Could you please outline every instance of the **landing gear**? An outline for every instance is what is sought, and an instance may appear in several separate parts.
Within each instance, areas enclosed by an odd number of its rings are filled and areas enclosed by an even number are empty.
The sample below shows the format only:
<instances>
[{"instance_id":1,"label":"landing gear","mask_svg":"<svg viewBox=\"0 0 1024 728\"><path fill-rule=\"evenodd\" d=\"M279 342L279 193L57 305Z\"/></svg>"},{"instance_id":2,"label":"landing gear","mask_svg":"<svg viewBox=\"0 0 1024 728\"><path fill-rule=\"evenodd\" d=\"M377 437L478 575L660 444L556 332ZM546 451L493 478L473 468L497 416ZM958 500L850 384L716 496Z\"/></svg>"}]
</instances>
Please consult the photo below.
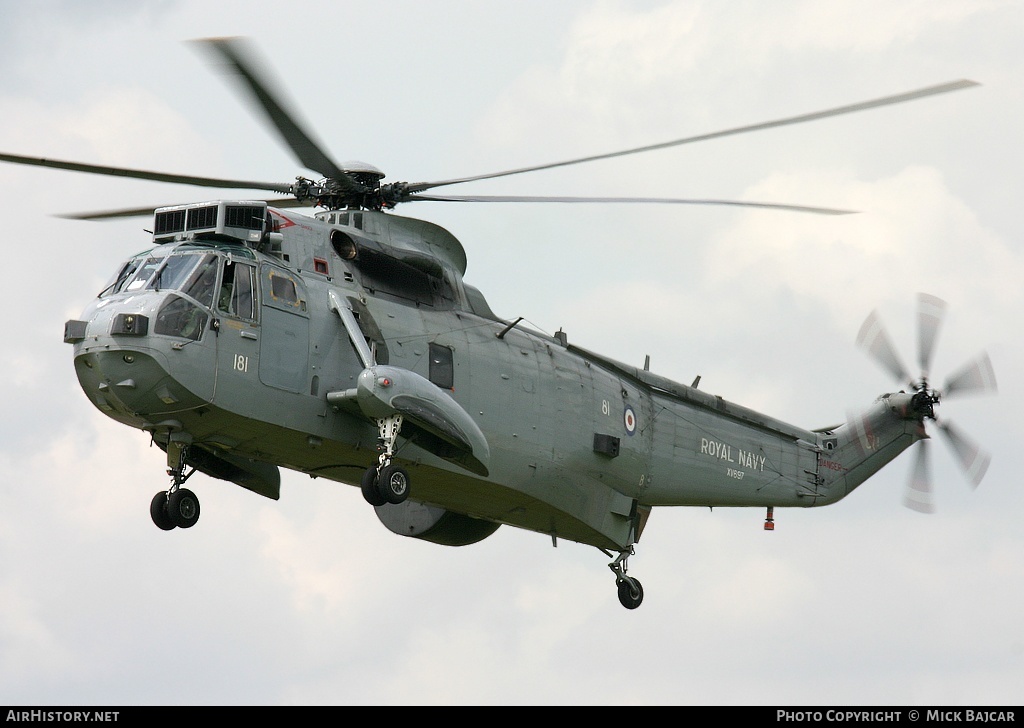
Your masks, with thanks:
<instances>
[{"instance_id":1,"label":"landing gear","mask_svg":"<svg viewBox=\"0 0 1024 728\"><path fill-rule=\"evenodd\" d=\"M174 529L175 525L170 519L167 509L168 493L165 491L160 491L154 497L151 502L150 509L150 515L155 525L162 530L168 531Z\"/></svg>"},{"instance_id":2,"label":"landing gear","mask_svg":"<svg viewBox=\"0 0 1024 728\"><path fill-rule=\"evenodd\" d=\"M395 464L391 464L385 467L379 476L377 486L388 503L399 504L407 499L409 491L409 476L406 470Z\"/></svg>"},{"instance_id":3,"label":"landing gear","mask_svg":"<svg viewBox=\"0 0 1024 728\"><path fill-rule=\"evenodd\" d=\"M199 500L192 491L184 488L179 488L170 492L167 499L167 512L169 519L177 528L189 528L197 522L200 512Z\"/></svg>"},{"instance_id":4,"label":"landing gear","mask_svg":"<svg viewBox=\"0 0 1024 728\"><path fill-rule=\"evenodd\" d=\"M365 500L375 507L384 505L388 503L397 504L404 502L409 495L410 479L408 472L403 468L392 462L394 446L404 418L400 415L394 415L377 420L379 430L382 452L378 459L377 465L369 468L361 478L361 490Z\"/></svg>"},{"instance_id":5,"label":"landing gear","mask_svg":"<svg viewBox=\"0 0 1024 728\"><path fill-rule=\"evenodd\" d=\"M621 604L628 609L635 609L640 605L643 599L643 589L641 584L638 579L628 577L618 582L618 597Z\"/></svg>"},{"instance_id":6,"label":"landing gear","mask_svg":"<svg viewBox=\"0 0 1024 728\"><path fill-rule=\"evenodd\" d=\"M386 504L387 500L377 487L378 479L377 467L370 467L364 472L361 482L361 491L364 498L371 506L378 507Z\"/></svg>"},{"instance_id":7,"label":"landing gear","mask_svg":"<svg viewBox=\"0 0 1024 728\"><path fill-rule=\"evenodd\" d=\"M628 557L634 553L632 545L626 550L622 550L609 566L616 576L616 584L619 601L627 609L636 609L643 601L643 589L639 580L626 575Z\"/></svg>"},{"instance_id":8,"label":"landing gear","mask_svg":"<svg viewBox=\"0 0 1024 728\"><path fill-rule=\"evenodd\" d=\"M200 514L199 500L192 491L180 486L195 472L195 468L185 473L185 453L187 446L173 442L168 445L168 473L172 478L172 484L169 490L158 492L151 501L150 514L155 525L162 530L168 531L176 528L191 528L197 521Z\"/></svg>"}]
</instances>

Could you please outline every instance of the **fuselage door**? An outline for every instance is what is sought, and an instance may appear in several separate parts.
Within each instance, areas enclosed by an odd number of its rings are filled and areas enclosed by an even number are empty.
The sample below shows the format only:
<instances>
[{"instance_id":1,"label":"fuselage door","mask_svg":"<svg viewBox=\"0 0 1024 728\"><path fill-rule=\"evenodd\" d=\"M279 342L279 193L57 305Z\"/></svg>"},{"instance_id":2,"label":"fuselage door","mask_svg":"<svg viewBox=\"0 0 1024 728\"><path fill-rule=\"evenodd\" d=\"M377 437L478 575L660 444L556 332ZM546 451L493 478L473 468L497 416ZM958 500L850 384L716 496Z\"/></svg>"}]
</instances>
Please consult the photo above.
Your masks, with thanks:
<instances>
[{"instance_id":1,"label":"fuselage door","mask_svg":"<svg viewBox=\"0 0 1024 728\"><path fill-rule=\"evenodd\" d=\"M218 342L218 364L220 383L218 387L218 400L227 406L251 399L253 380L258 376L260 355L260 337L257 274L255 263L229 258L223 260L219 288L215 304L215 314L219 321Z\"/></svg>"},{"instance_id":2,"label":"fuselage door","mask_svg":"<svg viewBox=\"0 0 1024 728\"><path fill-rule=\"evenodd\" d=\"M310 328L306 294L301 279L283 269L265 262L260 269L260 291L262 296L261 317L262 342L260 346L259 377L264 384L292 392L305 391L308 386Z\"/></svg>"}]
</instances>

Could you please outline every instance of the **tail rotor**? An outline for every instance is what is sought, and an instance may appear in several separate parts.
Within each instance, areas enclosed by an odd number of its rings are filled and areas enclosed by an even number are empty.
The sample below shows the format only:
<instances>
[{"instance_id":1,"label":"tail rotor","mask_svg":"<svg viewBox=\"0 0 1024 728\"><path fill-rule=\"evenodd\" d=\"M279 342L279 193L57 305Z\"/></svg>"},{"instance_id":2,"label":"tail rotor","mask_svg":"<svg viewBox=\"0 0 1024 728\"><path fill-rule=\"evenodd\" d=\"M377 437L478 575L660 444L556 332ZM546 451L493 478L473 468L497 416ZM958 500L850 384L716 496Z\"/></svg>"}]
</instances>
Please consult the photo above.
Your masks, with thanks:
<instances>
[{"instance_id":1,"label":"tail rotor","mask_svg":"<svg viewBox=\"0 0 1024 728\"><path fill-rule=\"evenodd\" d=\"M942 391L931 388L929 381L932 359L946 311L946 303L935 296L921 292L918 297L918 364L922 373L918 379L913 379L904 366L877 312L872 312L864 322L857 337L857 343L898 382L914 391L914 408L923 426L926 418L935 422L972 487L976 488L984 477L991 459L987 452L950 422L937 419L935 408L943 397L996 392L995 372L987 354L983 353L957 370L947 378ZM923 439L916 444L915 460L905 492L904 503L909 508L925 513L933 513L931 466L928 439Z\"/></svg>"}]
</instances>

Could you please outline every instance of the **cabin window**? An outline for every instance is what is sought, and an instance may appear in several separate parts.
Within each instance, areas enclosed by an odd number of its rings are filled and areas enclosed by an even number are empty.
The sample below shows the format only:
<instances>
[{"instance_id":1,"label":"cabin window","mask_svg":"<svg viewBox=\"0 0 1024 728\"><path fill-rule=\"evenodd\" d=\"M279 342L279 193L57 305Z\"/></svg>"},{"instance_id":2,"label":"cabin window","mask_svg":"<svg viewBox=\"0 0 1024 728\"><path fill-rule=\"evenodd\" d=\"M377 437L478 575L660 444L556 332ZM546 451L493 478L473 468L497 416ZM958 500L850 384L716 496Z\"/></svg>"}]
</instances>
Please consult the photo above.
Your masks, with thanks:
<instances>
[{"instance_id":1,"label":"cabin window","mask_svg":"<svg viewBox=\"0 0 1024 728\"><path fill-rule=\"evenodd\" d=\"M295 303L298 299L294 281L285 277L271 274L271 291L274 298L282 302L289 303Z\"/></svg>"},{"instance_id":2,"label":"cabin window","mask_svg":"<svg viewBox=\"0 0 1024 728\"><path fill-rule=\"evenodd\" d=\"M306 314L306 305L302 285L299 279L276 267L264 266L261 273L262 281L263 304L282 310L297 313Z\"/></svg>"},{"instance_id":3,"label":"cabin window","mask_svg":"<svg viewBox=\"0 0 1024 728\"><path fill-rule=\"evenodd\" d=\"M445 389L452 389L454 384L453 353L450 348L442 345L431 343L429 347L429 380L436 385Z\"/></svg>"}]
</instances>

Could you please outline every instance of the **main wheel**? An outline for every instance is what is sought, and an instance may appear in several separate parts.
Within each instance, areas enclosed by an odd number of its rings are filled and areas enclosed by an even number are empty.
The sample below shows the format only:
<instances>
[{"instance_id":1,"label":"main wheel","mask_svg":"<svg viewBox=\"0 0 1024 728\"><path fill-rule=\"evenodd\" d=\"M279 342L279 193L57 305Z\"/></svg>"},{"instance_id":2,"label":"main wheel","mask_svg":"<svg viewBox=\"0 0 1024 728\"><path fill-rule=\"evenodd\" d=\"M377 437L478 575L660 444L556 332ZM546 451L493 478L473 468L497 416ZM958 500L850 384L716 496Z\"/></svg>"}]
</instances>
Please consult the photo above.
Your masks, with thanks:
<instances>
[{"instance_id":1,"label":"main wheel","mask_svg":"<svg viewBox=\"0 0 1024 728\"><path fill-rule=\"evenodd\" d=\"M410 478L406 470L396 465L389 465L382 470L377 485L379 490L388 503L399 504L405 501L409 493Z\"/></svg>"},{"instance_id":2,"label":"main wheel","mask_svg":"<svg viewBox=\"0 0 1024 728\"><path fill-rule=\"evenodd\" d=\"M640 605L643 599L643 589L640 581L634 578L629 578L618 581L618 597L621 604L628 609L635 609Z\"/></svg>"},{"instance_id":3,"label":"main wheel","mask_svg":"<svg viewBox=\"0 0 1024 728\"><path fill-rule=\"evenodd\" d=\"M181 528L189 528L197 522L200 514L199 500L191 490L180 488L168 495L167 502L167 511L169 519L172 524Z\"/></svg>"},{"instance_id":4,"label":"main wheel","mask_svg":"<svg viewBox=\"0 0 1024 728\"><path fill-rule=\"evenodd\" d=\"M378 480L378 475L375 467L370 467L364 473L361 480L361 491L364 498L369 504L375 507L384 505L388 502L384 495L380 491L377 486Z\"/></svg>"},{"instance_id":5,"label":"main wheel","mask_svg":"<svg viewBox=\"0 0 1024 728\"><path fill-rule=\"evenodd\" d=\"M162 530L168 531L174 529L176 526L170 519L167 508L168 498L168 493L165 491L160 491L154 497L151 502L150 509L150 515L155 525Z\"/></svg>"}]
</instances>

